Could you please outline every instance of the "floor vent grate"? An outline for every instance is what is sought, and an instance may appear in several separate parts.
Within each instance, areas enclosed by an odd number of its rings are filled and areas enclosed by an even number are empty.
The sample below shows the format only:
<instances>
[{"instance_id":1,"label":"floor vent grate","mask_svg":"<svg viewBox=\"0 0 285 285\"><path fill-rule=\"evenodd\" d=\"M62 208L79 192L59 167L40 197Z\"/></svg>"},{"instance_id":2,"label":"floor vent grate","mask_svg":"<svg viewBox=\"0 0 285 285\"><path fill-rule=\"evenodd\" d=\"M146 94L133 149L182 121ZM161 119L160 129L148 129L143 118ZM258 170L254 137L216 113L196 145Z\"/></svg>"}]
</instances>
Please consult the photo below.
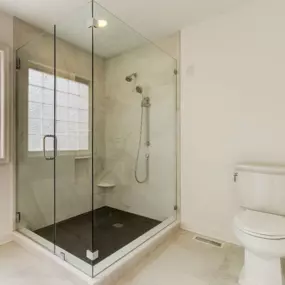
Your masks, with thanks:
<instances>
[{"instance_id":1,"label":"floor vent grate","mask_svg":"<svg viewBox=\"0 0 285 285\"><path fill-rule=\"evenodd\" d=\"M211 239L200 236L194 236L193 239L199 242L205 243L216 247L223 248L224 244L224 243L219 242L212 240Z\"/></svg>"}]
</instances>

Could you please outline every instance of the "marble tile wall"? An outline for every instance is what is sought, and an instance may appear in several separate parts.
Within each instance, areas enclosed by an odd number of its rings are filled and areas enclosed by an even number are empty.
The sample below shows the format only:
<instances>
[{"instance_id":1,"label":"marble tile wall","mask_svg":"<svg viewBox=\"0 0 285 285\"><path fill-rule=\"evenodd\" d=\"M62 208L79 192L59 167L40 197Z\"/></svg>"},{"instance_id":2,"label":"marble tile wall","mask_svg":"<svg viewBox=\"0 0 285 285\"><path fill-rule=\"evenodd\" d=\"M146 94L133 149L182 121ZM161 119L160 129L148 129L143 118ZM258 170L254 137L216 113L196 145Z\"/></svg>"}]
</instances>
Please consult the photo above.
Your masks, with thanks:
<instances>
[{"instance_id":1,"label":"marble tile wall","mask_svg":"<svg viewBox=\"0 0 285 285\"><path fill-rule=\"evenodd\" d=\"M54 202L53 185L53 162L44 160L43 153L36 155L28 152L27 124L28 72L28 61L46 68L53 68L54 42L51 34L46 33L20 20L15 18L14 28L15 46L18 50L17 54L21 60L21 69L17 72L18 116L17 141L18 161L17 188L17 210L21 212L23 225L33 230L51 224L53 220L53 206ZM56 162L56 216L57 222L92 210L91 199L92 195L91 184L91 158L75 159L75 153L66 155L59 153ZM91 81L91 54L57 38L56 44L57 66L58 72L66 72ZM105 124L104 113L102 108L104 91L104 60L95 56L94 79L96 83L95 92L95 116L96 156L95 163L96 173L101 171L105 155L105 147L104 138ZM105 205L104 198L99 189L95 188L94 203L96 208Z\"/></svg>"},{"instance_id":2,"label":"marble tile wall","mask_svg":"<svg viewBox=\"0 0 285 285\"><path fill-rule=\"evenodd\" d=\"M106 193L106 201L107 205L120 209L159 220L163 220L175 214L173 208L176 202L176 77L173 72L176 67L176 60L151 43L106 60L105 91L106 128L105 132L106 152L106 174L115 181L116 187ZM149 180L143 184L138 184L134 177L135 165L140 133L141 105L142 96L134 91L137 84L143 88L143 95L150 97L151 105L149 112L149 131L151 144L149 148L145 147L146 135L146 121L143 129L141 155L139 160L138 175L141 180L145 177L145 154L150 153L150 161ZM166 47L167 52L170 48L174 54L177 49L177 37L174 36L164 41L160 41L160 47ZM125 81L125 76L137 72L137 80L129 83Z\"/></svg>"},{"instance_id":3,"label":"marble tile wall","mask_svg":"<svg viewBox=\"0 0 285 285\"><path fill-rule=\"evenodd\" d=\"M95 55L94 73L95 89L95 165L96 170L94 174L96 181L109 176L117 184L114 189L105 191L95 187L94 203L96 208L106 205L159 220L163 220L175 214L173 208L176 202L176 77L173 72L176 67L176 60L169 55L176 57L178 49L178 34L157 42L159 48L150 43L106 60ZM18 152L17 207L22 214L22 225L33 230L51 224L53 220L53 162L44 160L43 154L34 156L27 152L27 102L28 62L31 61L44 67L53 67L53 40L52 36L16 18L14 26L15 46L21 59L21 68L17 73L18 112L17 147ZM56 164L56 220L60 221L91 210L91 158L77 159L73 154L63 155L59 154ZM91 80L91 54L59 39L56 43L57 51L57 72L65 72ZM145 172L145 153L150 152L150 179L144 184L138 184L134 178L134 167L138 147L141 105L142 96L134 91L135 84L142 86L145 96L150 96L151 102L149 113L151 146L147 150L144 145L146 132L146 128L143 129L141 155L139 161L138 176L143 179ZM135 71L138 75L136 83L127 83L124 78Z\"/></svg>"}]
</instances>

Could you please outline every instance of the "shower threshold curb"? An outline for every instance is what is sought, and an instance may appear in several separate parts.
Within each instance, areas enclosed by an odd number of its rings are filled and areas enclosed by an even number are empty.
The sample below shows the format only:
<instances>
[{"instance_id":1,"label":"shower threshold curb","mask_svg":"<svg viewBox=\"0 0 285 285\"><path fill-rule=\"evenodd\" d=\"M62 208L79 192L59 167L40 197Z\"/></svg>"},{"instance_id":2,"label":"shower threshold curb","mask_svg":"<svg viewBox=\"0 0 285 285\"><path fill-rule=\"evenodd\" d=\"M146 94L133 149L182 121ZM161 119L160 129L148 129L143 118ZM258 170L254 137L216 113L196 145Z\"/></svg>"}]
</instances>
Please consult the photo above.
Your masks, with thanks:
<instances>
[{"instance_id":1,"label":"shower threshold curb","mask_svg":"<svg viewBox=\"0 0 285 285\"><path fill-rule=\"evenodd\" d=\"M138 264L144 256L151 252L179 228L180 222L170 218L159 225L144 235L143 240L139 240L143 237L138 238L135 242L141 242L141 244L130 251L128 245L120 250L116 253L117 261L111 263L112 256L108 257L104 264L105 268L102 271L92 278L78 269L60 258L31 239L16 231L12 233L12 239L17 243L27 250L33 253L41 258L45 257L54 262L62 266L68 274L72 273L77 282L82 282L79 284L100 285L112 285L116 282L129 270ZM98 272L95 265L93 270Z\"/></svg>"}]
</instances>

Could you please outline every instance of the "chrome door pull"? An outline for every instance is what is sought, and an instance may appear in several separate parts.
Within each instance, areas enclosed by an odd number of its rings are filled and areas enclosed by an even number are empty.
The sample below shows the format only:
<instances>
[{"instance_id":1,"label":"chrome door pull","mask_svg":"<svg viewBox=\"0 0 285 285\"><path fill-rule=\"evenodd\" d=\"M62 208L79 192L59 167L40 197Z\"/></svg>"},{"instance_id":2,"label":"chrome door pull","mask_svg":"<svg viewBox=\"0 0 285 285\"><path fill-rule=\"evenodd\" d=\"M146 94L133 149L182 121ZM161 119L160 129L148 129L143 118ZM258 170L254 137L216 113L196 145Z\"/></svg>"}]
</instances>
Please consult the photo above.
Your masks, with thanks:
<instances>
[{"instance_id":1,"label":"chrome door pull","mask_svg":"<svg viewBox=\"0 0 285 285\"><path fill-rule=\"evenodd\" d=\"M46 160L54 160L56 156L57 144L56 136L54 135L45 135L43 139L43 144L44 156ZM53 138L54 142L53 146L54 146L53 152L53 156L47 156L46 153L46 139L48 138Z\"/></svg>"}]
</instances>

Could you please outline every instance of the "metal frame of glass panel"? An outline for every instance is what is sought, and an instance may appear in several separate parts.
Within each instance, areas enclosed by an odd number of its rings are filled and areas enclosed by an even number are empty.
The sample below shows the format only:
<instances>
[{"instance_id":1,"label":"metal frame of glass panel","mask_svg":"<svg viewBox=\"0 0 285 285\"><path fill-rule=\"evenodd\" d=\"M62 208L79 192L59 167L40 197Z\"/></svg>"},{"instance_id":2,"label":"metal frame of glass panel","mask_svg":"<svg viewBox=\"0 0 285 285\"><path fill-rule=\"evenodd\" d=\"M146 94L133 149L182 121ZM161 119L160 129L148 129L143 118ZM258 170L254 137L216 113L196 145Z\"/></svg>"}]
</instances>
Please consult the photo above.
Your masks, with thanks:
<instances>
[{"instance_id":1,"label":"metal frame of glass panel","mask_svg":"<svg viewBox=\"0 0 285 285\"><path fill-rule=\"evenodd\" d=\"M177 147L176 143L177 127L176 117L177 99L177 61L136 32L97 3L91 1L88 5L78 8L75 16L53 26L52 32L42 33L17 50L18 62L21 62L17 75L17 201L18 231L40 244L59 257L92 277L98 274L150 239L164 228L175 221L177 208ZM139 54L138 62L146 61L149 68L148 73L142 81L140 72L134 86L124 80L130 73L137 72L136 67L127 71L122 67L122 84L128 84L129 90L135 89L133 96L137 96L136 108L147 108L147 124L152 124L151 117L155 110L157 115L164 114L155 98L156 94L167 90L170 109L170 118L173 122L169 128L171 132L171 143L169 152L161 155L170 156L169 160L173 168L173 176L170 181L173 189L168 193L169 197L168 215L161 218L161 223L93 266L93 260L98 256L98 249L95 244L96 232L96 210L98 159L97 149L98 137L96 133L96 99L99 95L96 88L98 84L95 72L98 54L106 49L114 58L141 48L145 48L145 53L141 50ZM57 116L59 112L57 102L60 92L57 85L60 75L75 81L81 78L90 82L89 133L88 139L90 146L90 151L79 157L71 151L63 151L59 147L61 135ZM48 68L53 77L53 104L52 133L40 133L44 151L29 155L27 138L29 131L27 120L29 107L28 102L29 90L27 82L29 78L28 73L29 64L39 65L42 70ZM89 261L83 260L68 250L62 240L63 232L62 222L82 213L82 208L76 208L79 204L85 207L85 212L90 214L89 238L77 241L88 244L87 256ZM151 128L144 134L149 147L145 162L150 163L150 170L154 167L152 163L159 158L158 152L160 140L152 142ZM82 74L82 68L78 73L75 67L79 69L83 66L82 62L77 62L75 42L84 38L89 44L89 50L81 50L90 60L85 67L89 71ZM165 65L167 79L163 78L162 83L158 80L152 84L148 95L144 97L143 90L147 90L144 85L160 76L160 69L155 68L154 56L158 56ZM87 25L93 19L100 19L101 15L108 20L111 32L104 35L104 31ZM151 185L146 179L144 188L159 187L159 181L152 181L157 175L150 172ZM50 226L50 238L38 234L38 228ZM149 204L154 208L162 201L152 201L155 197L148 197ZM77 172L84 176L85 180L80 177L77 186L74 178ZM121 45L117 54L111 46L117 43ZM70 44L75 55L72 59L67 49ZM53 151L45 148L49 142L53 144ZM87 185L83 196L80 192L82 185ZM103 171L107 168L106 164L107 156L105 153ZM120 37L125 37L125 42L115 36L120 31ZM75 201L69 193L78 194ZM105 65L110 58L104 58ZM166 118L162 116L158 118L162 121ZM78 26L73 27L75 19ZM156 121L157 129L161 126ZM131 167L128 172L133 175ZM149 190L148 195L154 195Z\"/></svg>"}]
</instances>

